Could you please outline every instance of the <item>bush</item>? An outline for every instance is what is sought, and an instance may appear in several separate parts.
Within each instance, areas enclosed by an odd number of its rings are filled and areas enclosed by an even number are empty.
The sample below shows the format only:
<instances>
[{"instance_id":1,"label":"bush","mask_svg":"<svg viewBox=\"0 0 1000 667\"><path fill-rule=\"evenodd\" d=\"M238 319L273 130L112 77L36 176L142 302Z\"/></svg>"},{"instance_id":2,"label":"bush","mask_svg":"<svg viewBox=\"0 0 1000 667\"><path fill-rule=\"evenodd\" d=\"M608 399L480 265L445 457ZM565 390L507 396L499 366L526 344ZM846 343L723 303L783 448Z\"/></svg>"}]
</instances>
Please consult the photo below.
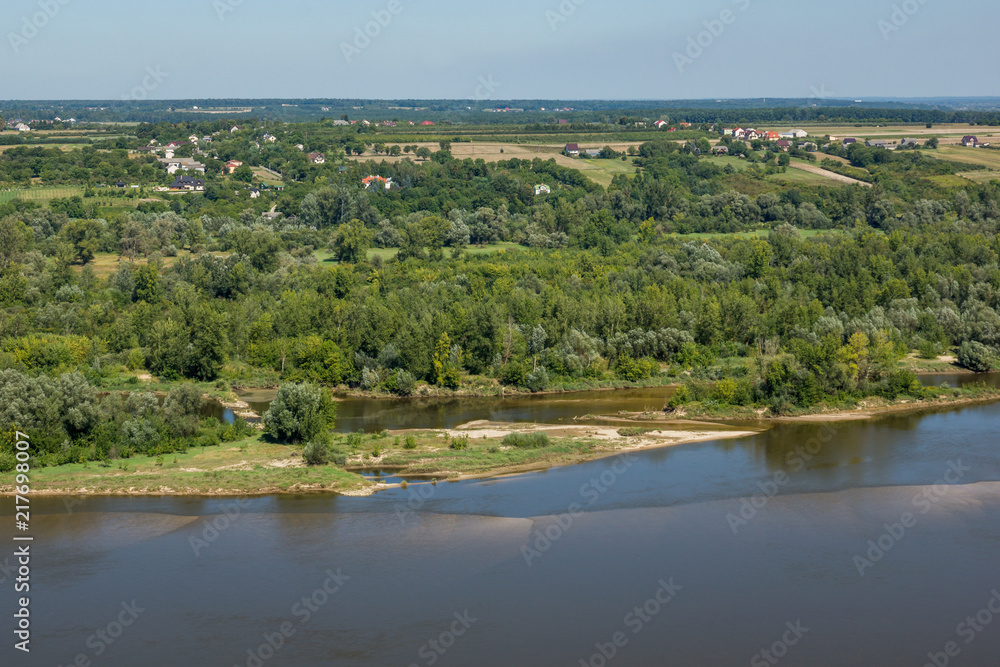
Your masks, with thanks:
<instances>
[{"instance_id":1,"label":"bush","mask_svg":"<svg viewBox=\"0 0 1000 667\"><path fill-rule=\"evenodd\" d=\"M450 448L454 450L463 450L467 448L469 443L469 435L465 434L451 439Z\"/></svg>"},{"instance_id":2,"label":"bush","mask_svg":"<svg viewBox=\"0 0 1000 667\"><path fill-rule=\"evenodd\" d=\"M994 369L997 365L997 361L995 353L993 349L978 342L972 341L967 341L961 345L958 355L958 363L963 367L978 373L988 372Z\"/></svg>"},{"instance_id":3,"label":"bush","mask_svg":"<svg viewBox=\"0 0 1000 667\"><path fill-rule=\"evenodd\" d=\"M502 444L506 446L513 447L519 449L537 449L547 447L551 445L551 441L547 433L541 432L533 432L531 433L511 433L504 437Z\"/></svg>"},{"instance_id":4,"label":"bush","mask_svg":"<svg viewBox=\"0 0 1000 667\"><path fill-rule=\"evenodd\" d=\"M416 438L412 435L407 435L405 438L404 449L409 450L413 450L417 448Z\"/></svg>"},{"instance_id":5,"label":"bush","mask_svg":"<svg viewBox=\"0 0 1000 667\"><path fill-rule=\"evenodd\" d=\"M309 466L313 466L324 465L328 463L330 459L330 448L328 444L320 439L315 439L308 443L303 451L303 458Z\"/></svg>"},{"instance_id":6,"label":"bush","mask_svg":"<svg viewBox=\"0 0 1000 667\"><path fill-rule=\"evenodd\" d=\"M667 407L672 410L691 402L694 400L691 391L687 385L681 385L671 397L668 402Z\"/></svg>"},{"instance_id":7,"label":"bush","mask_svg":"<svg viewBox=\"0 0 1000 667\"><path fill-rule=\"evenodd\" d=\"M654 431L653 429L638 427L626 427L618 430L617 434L623 437L635 437L645 435Z\"/></svg>"}]
</instances>

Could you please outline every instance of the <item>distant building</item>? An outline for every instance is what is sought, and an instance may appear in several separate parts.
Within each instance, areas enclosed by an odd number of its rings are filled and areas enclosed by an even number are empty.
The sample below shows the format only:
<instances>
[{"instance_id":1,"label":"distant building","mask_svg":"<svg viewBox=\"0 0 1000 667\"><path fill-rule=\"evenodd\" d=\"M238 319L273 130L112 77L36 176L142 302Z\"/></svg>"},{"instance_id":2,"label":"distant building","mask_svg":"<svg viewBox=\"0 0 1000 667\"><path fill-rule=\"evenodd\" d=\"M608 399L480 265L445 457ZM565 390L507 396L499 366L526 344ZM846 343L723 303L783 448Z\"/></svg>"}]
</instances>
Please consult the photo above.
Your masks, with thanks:
<instances>
[{"instance_id":1,"label":"distant building","mask_svg":"<svg viewBox=\"0 0 1000 667\"><path fill-rule=\"evenodd\" d=\"M166 166L168 174L173 175L177 172L182 170L205 173L206 169L205 165L191 158L160 158L159 161Z\"/></svg>"},{"instance_id":2,"label":"distant building","mask_svg":"<svg viewBox=\"0 0 1000 667\"><path fill-rule=\"evenodd\" d=\"M535 197L543 194L551 194L551 187L546 184L540 184L535 186L534 191L535 189Z\"/></svg>"},{"instance_id":3,"label":"distant building","mask_svg":"<svg viewBox=\"0 0 1000 667\"><path fill-rule=\"evenodd\" d=\"M900 141L900 147L908 147L912 146L915 147L920 145L920 141L918 139L910 138L905 138Z\"/></svg>"},{"instance_id":4,"label":"distant building","mask_svg":"<svg viewBox=\"0 0 1000 667\"><path fill-rule=\"evenodd\" d=\"M658 120L654 122L654 124L657 128L657 129L661 129L669 124L666 121L662 120Z\"/></svg>"},{"instance_id":5,"label":"distant building","mask_svg":"<svg viewBox=\"0 0 1000 667\"><path fill-rule=\"evenodd\" d=\"M23 123L16 123L13 127L14 130L21 132L28 132L32 129L27 125Z\"/></svg>"},{"instance_id":6,"label":"distant building","mask_svg":"<svg viewBox=\"0 0 1000 667\"><path fill-rule=\"evenodd\" d=\"M787 140L781 140L776 142L777 147L784 152L788 152L792 146L791 142Z\"/></svg>"},{"instance_id":7,"label":"distant building","mask_svg":"<svg viewBox=\"0 0 1000 667\"><path fill-rule=\"evenodd\" d=\"M713 153L717 155L727 155L729 152L729 148L725 146L718 146L713 149Z\"/></svg>"},{"instance_id":8,"label":"distant building","mask_svg":"<svg viewBox=\"0 0 1000 667\"><path fill-rule=\"evenodd\" d=\"M435 124L434 122L427 120L429 121L423 121L421 124L421 126L434 126Z\"/></svg>"},{"instance_id":9,"label":"distant building","mask_svg":"<svg viewBox=\"0 0 1000 667\"><path fill-rule=\"evenodd\" d=\"M865 145L872 148L876 148L889 149L889 142L884 140L867 140Z\"/></svg>"},{"instance_id":10,"label":"distant building","mask_svg":"<svg viewBox=\"0 0 1000 667\"><path fill-rule=\"evenodd\" d=\"M565 155L574 156L580 156L580 149L578 143L568 143L563 151L567 154Z\"/></svg>"},{"instance_id":11,"label":"distant building","mask_svg":"<svg viewBox=\"0 0 1000 667\"><path fill-rule=\"evenodd\" d=\"M377 175L371 175L361 180L366 189L370 189L373 183L379 183L383 186L385 190L391 190L393 185L392 178L387 178Z\"/></svg>"},{"instance_id":12,"label":"distant building","mask_svg":"<svg viewBox=\"0 0 1000 667\"><path fill-rule=\"evenodd\" d=\"M961 140L961 145L967 147L976 147L980 144L977 136L967 135Z\"/></svg>"},{"instance_id":13,"label":"distant building","mask_svg":"<svg viewBox=\"0 0 1000 667\"><path fill-rule=\"evenodd\" d=\"M204 191L204 180L200 179L195 179L188 176L181 176L176 179L174 183L169 186L170 190L199 191Z\"/></svg>"},{"instance_id":14,"label":"distant building","mask_svg":"<svg viewBox=\"0 0 1000 667\"><path fill-rule=\"evenodd\" d=\"M260 190L256 188L252 188L250 191L250 195L251 199L256 199L260 197L261 196L261 192Z\"/></svg>"},{"instance_id":15,"label":"distant building","mask_svg":"<svg viewBox=\"0 0 1000 667\"><path fill-rule=\"evenodd\" d=\"M845 148L846 147L852 144L855 144L859 141L855 138L850 137L848 138L843 139L842 144Z\"/></svg>"},{"instance_id":16,"label":"distant building","mask_svg":"<svg viewBox=\"0 0 1000 667\"><path fill-rule=\"evenodd\" d=\"M317 152L312 152L314 153L309 153L308 157L312 163L317 164L324 164L326 160L325 155L321 153Z\"/></svg>"},{"instance_id":17,"label":"distant building","mask_svg":"<svg viewBox=\"0 0 1000 667\"><path fill-rule=\"evenodd\" d=\"M232 174L238 169L243 166L244 162L234 160L228 162L225 168L225 172L228 174Z\"/></svg>"},{"instance_id":18,"label":"distant building","mask_svg":"<svg viewBox=\"0 0 1000 667\"><path fill-rule=\"evenodd\" d=\"M808 132L804 130L798 129L794 129L786 132L780 133L780 137L784 139L791 139L804 138L808 136Z\"/></svg>"},{"instance_id":19,"label":"distant building","mask_svg":"<svg viewBox=\"0 0 1000 667\"><path fill-rule=\"evenodd\" d=\"M761 138L768 141L777 141L781 139L781 135L776 132L772 131L767 131L762 134Z\"/></svg>"}]
</instances>

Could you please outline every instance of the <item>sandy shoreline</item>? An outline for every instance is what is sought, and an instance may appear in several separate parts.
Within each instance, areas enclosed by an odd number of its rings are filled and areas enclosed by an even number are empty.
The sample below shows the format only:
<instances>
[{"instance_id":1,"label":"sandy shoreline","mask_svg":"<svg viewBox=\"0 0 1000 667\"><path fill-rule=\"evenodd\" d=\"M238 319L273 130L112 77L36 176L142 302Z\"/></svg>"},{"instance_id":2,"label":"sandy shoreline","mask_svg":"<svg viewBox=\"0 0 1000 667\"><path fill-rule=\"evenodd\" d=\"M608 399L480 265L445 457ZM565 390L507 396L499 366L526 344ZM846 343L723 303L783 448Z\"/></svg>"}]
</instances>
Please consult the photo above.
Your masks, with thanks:
<instances>
[{"instance_id":1,"label":"sandy shoreline","mask_svg":"<svg viewBox=\"0 0 1000 667\"><path fill-rule=\"evenodd\" d=\"M744 438L764 432L781 423L817 423L867 420L887 415L936 412L997 402L1000 394L936 402L916 401L854 410L793 416L749 419L719 418L719 422L673 418L665 414L658 420L631 419L640 414L608 416L607 420L619 422L615 425L564 425L473 422L451 429L433 430L445 439L466 436L474 441L481 438L497 440L513 432L544 432L553 438L595 441L603 445L596 451L574 454L558 462L544 460L470 473L442 470L418 474L400 473L412 479L432 481L456 481L499 478L580 464L644 450L678 446L716 440ZM250 497L280 495L334 494L355 497L365 497L399 484L370 483L360 482L354 487L337 489L305 482L286 488L262 486L251 491L221 488L208 491L179 487L134 487L112 490L92 490L85 487L77 488L32 489L31 495L47 497L71 496L144 497L180 496L193 497ZM643 432L627 437L618 433L623 424L640 428ZM12 485L0 486L0 496L11 496L16 493ZM364 466L365 470L390 468L374 460Z\"/></svg>"}]
</instances>

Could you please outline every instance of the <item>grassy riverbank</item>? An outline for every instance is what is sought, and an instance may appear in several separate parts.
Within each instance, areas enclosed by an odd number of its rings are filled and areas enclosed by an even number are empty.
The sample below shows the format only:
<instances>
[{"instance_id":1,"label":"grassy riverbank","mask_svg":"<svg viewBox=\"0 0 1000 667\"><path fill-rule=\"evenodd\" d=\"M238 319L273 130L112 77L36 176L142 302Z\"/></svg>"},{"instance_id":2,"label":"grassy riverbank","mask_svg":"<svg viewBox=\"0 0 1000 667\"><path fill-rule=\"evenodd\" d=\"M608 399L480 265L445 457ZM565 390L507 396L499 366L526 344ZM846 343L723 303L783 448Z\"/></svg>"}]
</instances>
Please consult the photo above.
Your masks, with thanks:
<instances>
[{"instance_id":1,"label":"grassy riverbank","mask_svg":"<svg viewBox=\"0 0 1000 667\"><path fill-rule=\"evenodd\" d=\"M377 470L404 477L443 480L500 476L580 463L629 451L715 439L745 437L780 421L833 421L870 418L878 415L908 411L933 411L1000 400L1000 390L983 387L929 389L922 399L905 398L892 401L872 397L861 401L832 402L776 416L763 408L720 405L710 401L687 404L673 411L592 416L586 425L540 425L476 422L452 430L388 431L378 434L352 434L335 436L331 451L339 464L308 466L303 459L303 447L271 444L259 434L220 446L194 447L185 452L158 457L141 456L104 463L93 462L38 469L31 472L32 493L62 495L188 495L205 496L334 493L366 496L380 487L360 473ZM720 425L713 420L749 423L746 427ZM13 486L0 486L0 494L13 494ZM529 434L527 442L510 434Z\"/></svg>"},{"instance_id":2,"label":"grassy riverbank","mask_svg":"<svg viewBox=\"0 0 1000 667\"><path fill-rule=\"evenodd\" d=\"M752 431L718 430L710 424L699 430L679 430L667 427L621 431L616 428L588 426L552 427L548 426L475 423L458 430L384 432L380 434L338 436L333 445L347 460L343 465L306 466L301 447L279 445L267 442L259 435L218 447L197 448L161 459L139 456L109 464L74 464L37 470L31 475L33 493L60 495L199 495L209 496L287 494L334 492L350 495L367 495L379 487L361 475L363 470L382 470L409 477L432 479L455 479L493 476L579 463L626 451L709 439L746 436ZM506 439L511 433L545 434L537 441L541 446L516 446ZM0 485L0 493L12 493L14 488Z\"/></svg>"}]
</instances>

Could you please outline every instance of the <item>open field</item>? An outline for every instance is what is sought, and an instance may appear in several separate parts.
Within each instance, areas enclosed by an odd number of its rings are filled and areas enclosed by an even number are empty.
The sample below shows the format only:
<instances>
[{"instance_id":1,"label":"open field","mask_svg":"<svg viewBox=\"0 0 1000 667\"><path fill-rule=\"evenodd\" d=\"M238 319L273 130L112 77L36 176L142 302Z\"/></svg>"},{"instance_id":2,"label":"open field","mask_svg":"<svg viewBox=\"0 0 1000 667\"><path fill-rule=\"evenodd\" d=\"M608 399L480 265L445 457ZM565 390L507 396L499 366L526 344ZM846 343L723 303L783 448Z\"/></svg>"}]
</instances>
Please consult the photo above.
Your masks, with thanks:
<instances>
[{"instance_id":1,"label":"open field","mask_svg":"<svg viewBox=\"0 0 1000 667\"><path fill-rule=\"evenodd\" d=\"M871 184L826 170L819 166L814 164L801 161L792 160L791 167L815 174L841 183L861 185L867 187L872 187Z\"/></svg>"},{"instance_id":2,"label":"open field","mask_svg":"<svg viewBox=\"0 0 1000 667\"><path fill-rule=\"evenodd\" d=\"M772 129L780 133L790 129L802 129L809 132L811 136L820 137L827 135L842 137L898 139L911 136L925 138L937 137L942 138L956 137L960 140L962 136L972 134L981 137L994 135L1000 137L1000 128L991 128L960 123L958 124L936 124L931 128L927 128L925 124L897 125L876 127L872 125L861 127L846 124L840 125L805 125L786 128L782 126L774 128L768 127L763 129Z\"/></svg>"},{"instance_id":3,"label":"open field","mask_svg":"<svg viewBox=\"0 0 1000 667\"><path fill-rule=\"evenodd\" d=\"M766 180L779 182L815 186L833 186L839 183L861 183L859 181L838 175L823 169L811 163L793 158L789 169L784 173L769 175ZM749 163L736 157L726 156L705 157L713 164L723 167L730 166L739 171L744 171L749 167Z\"/></svg>"},{"instance_id":4,"label":"open field","mask_svg":"<svg viewBox=\"0 0 1000 667\"><path fill-rule=\"evenodd\" d=\"M96 276L100 278L106 278L116 273L122 262L128 262L124 260L116 253L96 253L93 260L88 263ZM168 267L172 265L180 259L184 257L190 257L191 253L187 250L179 250L177 257L164 257L161 259L163 266ZM149 263L144 257L139 257L133 262L137 266L143 266ZM73 267L78 271L82 271L83 265L78 264ZM217 256L226 256L230 253L223 253L211 253Z\"/></svg>"},{"instance_id":5,"label":"open field","mask_svg":"<svg viewBox=\"0 0 1000 667\"><path fill-rule=\"evenodd\" d=\"M984 166L996 171L1000 171L1000 150L970 148L959 146L946 146L942 145L935 151L929 151L940 159L958 162L962 162Z\"/></svg>"},{"instance_id":6,"label":"open field","mask_svg":"<svg viewBox=\"0 0 1000 667\"><path fill-rule=\"evenodd\" d=\"M45 204L53 199L74 197L75 196L83 196L84 188L80 186L43 186L14 191L17 197L24 200Z\"/></svg>"},{"instance_id":7,"label":"open field","mask_svg":"<svg viewBox=\"0 0 1000 667\"><path fill-rule=\"evenodd\" d=\"M1000 172L990 171L974 171L972 172L962 172L955 174L965 179L981 184L999 180L1000 180Z\"/></svg>"},{"instance_id":8,"label":"open field","mask_svg":"<svg viewBox=\"0 0 1000 667\"><path fill-rule=\"evenodd\" d=\"M279 186L284 184L282 179L276 176L265 169L258 167L251 167L254 174L255 182L258 182L266 184L270 186Z\"/></svg>"},{"instance_id":9,"label":"open field","mask_svg":"<svg viewBox=\"0 0 1000 667\"><path fill-rule=\"evenodd\" d=\"M528 160L539 158L544 160L555 159L559 165L581 171L597 183L607 187L610 183L614 175L620 173L633 174L635 169L630 160L625 162L618 160L595 160L572 158L562 154L565 144L506 144L479 142L452 143L451 154L457 159L482 159L487 162L496 162L513 158ZM380 162L384 161L392 163L414 158L405 154L398 157L369 154L350 158L359 162ZM607 145L620 152L625 152L631 146L637 147L642 143L606 143L596 142L592 144L581 144L581 149L600 149ZM424 142L398 145L415 145L436 151L440 149L439 143Z\"/></svg>"}]
</instances>

